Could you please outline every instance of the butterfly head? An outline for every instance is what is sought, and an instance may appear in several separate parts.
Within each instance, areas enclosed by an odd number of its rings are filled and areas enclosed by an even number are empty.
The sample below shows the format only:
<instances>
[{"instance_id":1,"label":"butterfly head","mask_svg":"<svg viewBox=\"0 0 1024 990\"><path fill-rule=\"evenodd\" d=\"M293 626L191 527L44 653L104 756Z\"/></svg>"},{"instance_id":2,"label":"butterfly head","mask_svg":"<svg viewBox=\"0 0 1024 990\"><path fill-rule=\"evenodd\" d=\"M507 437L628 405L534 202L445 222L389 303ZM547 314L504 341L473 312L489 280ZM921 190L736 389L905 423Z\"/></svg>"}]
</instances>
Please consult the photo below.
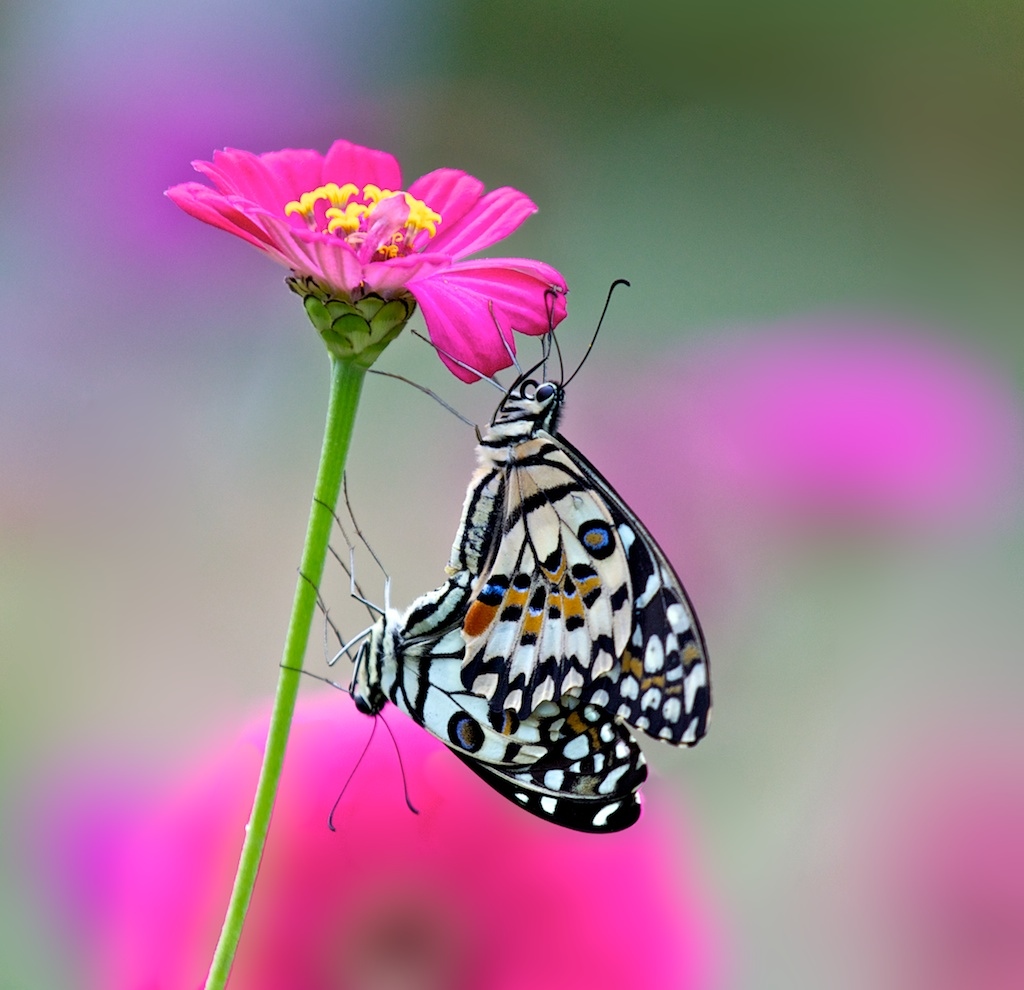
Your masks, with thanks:
<instances>
[{"instance_id":1,"label":"butterfly head","mask_svg":"<svg viewBox=\"0 0 1024 990\"><path fill-rule=\"evenodd\" d=\"M355 660L350 691L357 710L366 715L375 715L382 710L387 700L381 679L385 650L386 631L383 618L372 629L368 637L362 642Z\"/></svg>"},{"instance_id":2,"label":"butterfly head","mask_svg":"<svg viewBox=\"0 0 1024 990\"><path fill-rule=\"evenodd\" d=\"M513 439L525 439L541 431L554 434L557 430L565 398L565 388L559 383L550 381L538 382L531 378L522 378L513 385L497 409L491 423L491 429Z\"/></svg>"}]
</instances>

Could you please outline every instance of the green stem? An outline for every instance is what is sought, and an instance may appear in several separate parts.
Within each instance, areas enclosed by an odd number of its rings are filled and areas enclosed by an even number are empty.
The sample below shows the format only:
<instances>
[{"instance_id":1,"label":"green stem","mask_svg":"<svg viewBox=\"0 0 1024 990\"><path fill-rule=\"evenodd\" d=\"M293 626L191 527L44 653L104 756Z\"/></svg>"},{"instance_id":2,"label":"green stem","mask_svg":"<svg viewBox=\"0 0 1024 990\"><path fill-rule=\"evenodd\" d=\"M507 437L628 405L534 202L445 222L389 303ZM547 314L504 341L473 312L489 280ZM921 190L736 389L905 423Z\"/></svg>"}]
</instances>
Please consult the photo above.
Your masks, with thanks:
<instances>
[{"instance_id":1,"label":"green stem","mask_svg":"<svg viewBox=\"0 0 1024 990\"><path fill-rule=\"evenodd\" d=\"M207 978L206 990L223 990L229 976L259 868L275 800L300 681L301 668L316 607L317 593L324 567L332 524L332 511L336 505L365 371L351 362L332 357L330 394L325 431L304 547L262 765L233 888L221 934Z\"/></svg>"}]
</instances>

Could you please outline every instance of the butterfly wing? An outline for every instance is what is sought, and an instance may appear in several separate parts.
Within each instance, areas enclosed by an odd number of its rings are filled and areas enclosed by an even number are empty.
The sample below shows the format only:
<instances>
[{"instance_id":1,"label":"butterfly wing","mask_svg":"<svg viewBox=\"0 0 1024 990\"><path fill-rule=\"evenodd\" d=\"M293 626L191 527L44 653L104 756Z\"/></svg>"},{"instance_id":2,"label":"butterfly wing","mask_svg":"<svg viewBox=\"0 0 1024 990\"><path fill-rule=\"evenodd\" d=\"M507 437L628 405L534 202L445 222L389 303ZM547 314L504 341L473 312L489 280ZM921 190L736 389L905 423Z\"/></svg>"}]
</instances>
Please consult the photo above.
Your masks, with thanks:
<instances>
[{"instance_id":1,"label":"butterfly wing","mask_svg":"<svg viewBox=\"0 0 1024 990\"><path fill-rule=\"evenodd\" d=\"M578 693L589 681L611 671L628 644L632 626L628 552L618 535L614 514L562 446L545 434L516 445L514 457L500 476L480 479L478 492L490 486L501 494L487 499L495 510L469 533L481 545L480 532L492 533L490 542L476 553L483 562L463 624L467 647L463 678L465 686L524 719L543 701Z\"/></svg>"},{"instance_id":2,"label":"butterfly wing","mask_svg":"<svg viewBox=\"0 0 1024 990\"><path fill-rule=\"evenodd\" d=\"M377 685L388 699L445 744L495 790L533 814L574 830L597 832L618 831L634 823L640 814L637 790L647 775L645 758L627 728L606 711L571 698L542 702L528 718L521 720L511 711L494 709L486 699L463 688L461 671L465 642L459 627L408 637L409 619L419 615L421 623L429 596L424 596L402 618L393 612L380 621L374 637L376 662L365 659L360 678L371 682L370 695ZM433 600L443 605L447 595L434 593Z\"/></svg>"},{"instance_id":3,"label":"butterfly wing","mask_svg":"<svg viewBox=\"0 0 1024 990\"><path fill-rule=\"evenodd\" d=\"M558 440L604 500L628 555L629 580L633 591L631 636L617 663L605 677L589 681L582 699L603 708L653 737L678 745L693 745L705 734L711 707L709 668L706 644L695 611L677 574L652 535L593 465L561 435Z\"/></svg>"},{"instance_id":4,"label":"butterfly wing","mask_svg":"<svg viewBox=\"0 0 1024 990\"><path fill-rule=\"evenodd\" d=\"M626 727L595 706L578 704L569 697L560 705L544 701L527 722L534 725L546 743L546 755L528 764L494 764L478 760L449 744L453 750L474 772L499 793L533 814L574 830L588 832L614 832L632 826L640 815L639 787L647 777L646 761L635 740Z\"/></svg>"},{"instance_id":5,"label":"butterfly wing","mask_svg":"<svg viewBox=\"0 0 1024 990\"><path fill-rule=\"evenodd\" d=\"M692 745L704 735L710 708L707 650L692 605L670 563L647 530L593 465L563 437L541 434L517 446L501 478L480 480L491 487L491 517L471 531L484 572L474 585L463 627L467 645L463 676L464 686L489 699L495 708L513 710L523 719L541 700L562 698L568 692L669 743ZM490 534L490 544L480 547L483 530Z\"/></svg>"}]
</instances>

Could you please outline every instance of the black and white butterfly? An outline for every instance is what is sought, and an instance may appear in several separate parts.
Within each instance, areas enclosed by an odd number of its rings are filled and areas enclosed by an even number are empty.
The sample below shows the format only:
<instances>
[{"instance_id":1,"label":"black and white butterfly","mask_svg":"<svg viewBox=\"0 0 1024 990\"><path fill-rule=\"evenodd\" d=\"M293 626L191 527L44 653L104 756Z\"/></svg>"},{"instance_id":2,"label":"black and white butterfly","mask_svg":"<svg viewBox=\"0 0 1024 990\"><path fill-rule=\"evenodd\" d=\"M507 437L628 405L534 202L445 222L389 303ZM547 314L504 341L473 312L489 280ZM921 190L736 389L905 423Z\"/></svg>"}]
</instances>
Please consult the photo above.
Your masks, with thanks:
<instances>
[{"instance_id":1,"label":"black and white butterfly","mask_svg":"<svg viewBox=\"0 0 1024 990\"><path fill-rule=\"evenodd\" d=\"M651 535L590 462L556 431L566 392L561 384L520 377L478 439L479 468L470 482L444 585L420 597L402 615L389 607L368 634L356 658L351 692L360 710L373 715L390 700L447 745L493 788L536 815L580 831L609 832L626 828L639 818L639 787L647 776L645 759L628 726L675 745L693 745L705 734L710 707L707 650L694 610L676 574Z\"/></svg>"}]
</instances>

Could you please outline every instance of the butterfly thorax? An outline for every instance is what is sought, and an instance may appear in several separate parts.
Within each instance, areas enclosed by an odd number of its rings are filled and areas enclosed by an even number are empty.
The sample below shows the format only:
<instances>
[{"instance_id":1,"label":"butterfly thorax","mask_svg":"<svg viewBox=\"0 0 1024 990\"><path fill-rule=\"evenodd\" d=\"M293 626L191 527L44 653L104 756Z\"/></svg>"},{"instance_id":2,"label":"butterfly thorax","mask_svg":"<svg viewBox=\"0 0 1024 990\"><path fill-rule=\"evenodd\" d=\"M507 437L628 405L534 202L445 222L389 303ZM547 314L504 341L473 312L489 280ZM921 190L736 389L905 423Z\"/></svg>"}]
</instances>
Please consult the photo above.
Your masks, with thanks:
<instances>
[{"instance_id":1,"label":"butterfly thorax","mask_svg":"<svg viewBox=\"0 0 1024 990\"><path fill-rule=\"evenodd\" d=\"M470 482L460 524L446 571L450 576L465 575L478 576L498 531L494 522L503 510L506 494L505 487L509 466L528 454L538 442L551 439L557 429L565 396L562 386L548 381L535 387L528 382L510 390L490 423L481 433L477 449L479 466Z\"/></svg>"}]
</instances>

